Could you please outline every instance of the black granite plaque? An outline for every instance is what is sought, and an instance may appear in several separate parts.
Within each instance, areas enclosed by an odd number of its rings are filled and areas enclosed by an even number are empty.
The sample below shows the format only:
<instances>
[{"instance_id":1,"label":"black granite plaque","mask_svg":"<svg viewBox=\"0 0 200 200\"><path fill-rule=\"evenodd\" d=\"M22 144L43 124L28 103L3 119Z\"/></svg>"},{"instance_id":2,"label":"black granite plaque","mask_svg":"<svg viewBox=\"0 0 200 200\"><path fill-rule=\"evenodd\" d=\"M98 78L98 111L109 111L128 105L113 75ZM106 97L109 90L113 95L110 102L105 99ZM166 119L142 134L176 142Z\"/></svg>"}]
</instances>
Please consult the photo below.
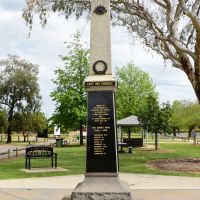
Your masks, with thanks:
<instances>
[{"instance_id":1,"label":"black granite plaque","mask_svg":"<svg viewBox=\"0 0 200 200\"><path fill-rule=\"evenodd\" d=\"M116 133L115 120L114 93L110 91L100 91L96 92L88 92L88 115L87 138L87 155L86 168L86 172L117 172L117 163L116 140Z\"/></svg>"}]
</instances>

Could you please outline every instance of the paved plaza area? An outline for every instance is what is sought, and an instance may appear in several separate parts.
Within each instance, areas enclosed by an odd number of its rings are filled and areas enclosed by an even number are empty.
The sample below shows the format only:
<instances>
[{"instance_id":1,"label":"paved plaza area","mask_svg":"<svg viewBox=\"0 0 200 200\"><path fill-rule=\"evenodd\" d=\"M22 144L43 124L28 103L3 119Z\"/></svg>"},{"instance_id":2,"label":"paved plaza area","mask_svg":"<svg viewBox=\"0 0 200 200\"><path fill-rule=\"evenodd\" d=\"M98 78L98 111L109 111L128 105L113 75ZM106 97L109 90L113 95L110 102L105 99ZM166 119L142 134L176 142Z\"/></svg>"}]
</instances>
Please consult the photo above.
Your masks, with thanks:
<instances>
[{"instance_id":1,"label":"paved plaza area","mask_svg":"<svg viewBox=\"0 0 200 200\"><path fill-rule=\"evenodd\" d=\"M18 151L18 156L23 155L24 155L26 146L19 146L6 144L4 145L0 145L0 154L3 153L8 152L6 151L10 150L10 157L16 157L16 151L12 151L15 150L16 150L16 148L20 149L19 153ZM0 159L6 159L8 158L8 154L2 154L4 155L0 155Z\"/></svg>"},{"instance_id":2,"label":"paved plaza area","mask_svg":"<svg viewBox=\"0 0 200 200\"><path fill-rule=\"evenodd\" d=\"M125 181L127 181L130 186L133 196L134 200L200 200L200 178L187 177L167 176L154 175L134 174L121 173L120 178ZM0 199L3 200L61 200L64 195L68 195L70 200L70 195L72 191L76 186L80 182L84 179L84 175L75 175L73 176L62 176L52 177L32 178L20 179L4 180L0 180Z\"/></svg>"}]
</instances>

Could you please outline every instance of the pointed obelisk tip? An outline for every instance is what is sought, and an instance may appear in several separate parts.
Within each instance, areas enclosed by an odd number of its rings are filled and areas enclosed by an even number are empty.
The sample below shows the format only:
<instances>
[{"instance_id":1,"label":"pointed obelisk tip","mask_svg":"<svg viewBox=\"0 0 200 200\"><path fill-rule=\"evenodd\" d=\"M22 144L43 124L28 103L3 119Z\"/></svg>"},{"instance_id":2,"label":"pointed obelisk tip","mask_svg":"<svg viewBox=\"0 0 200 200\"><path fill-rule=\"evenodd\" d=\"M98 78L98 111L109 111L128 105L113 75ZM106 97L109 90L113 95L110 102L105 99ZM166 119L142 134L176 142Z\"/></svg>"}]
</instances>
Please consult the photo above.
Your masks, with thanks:
<instances>
[{"instance_id":1,"label":"pointed obelisk tip","mask_svg":"<svg viewBox=\"0 0 200 200\"><path fill-rule=\"evenodd\" d=\"M111 49L110 28L110 1L108 0L92 0L91 3L91 30L90 51L90 70L89 75L110 75L112 74L111 63Z\"/></svg>"}]
</instances>

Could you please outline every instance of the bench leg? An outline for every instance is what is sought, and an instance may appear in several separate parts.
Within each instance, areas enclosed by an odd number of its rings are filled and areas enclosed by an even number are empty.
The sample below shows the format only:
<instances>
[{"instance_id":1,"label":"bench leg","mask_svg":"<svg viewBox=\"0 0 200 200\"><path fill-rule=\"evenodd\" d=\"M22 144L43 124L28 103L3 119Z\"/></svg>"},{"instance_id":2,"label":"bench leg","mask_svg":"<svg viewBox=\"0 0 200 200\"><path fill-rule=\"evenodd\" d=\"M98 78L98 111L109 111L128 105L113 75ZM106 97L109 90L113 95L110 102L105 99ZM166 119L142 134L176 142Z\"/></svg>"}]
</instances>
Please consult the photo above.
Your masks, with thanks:
<instances>
[{"instance_id":1,"label":"bench leg","mask_svg":"<svg viewBox=\"0 0 200 200\"><path fill-rule=\"evenodd\" d=\"M53 156L51 159L51 166L53 169Z\"/></svg>"},{"instance_id":2,"label":"bench leg","mask_svg":"<svg viewBox=\"0 0 200 200\"><path fill-rule=\"evenodd\" d=\"M132 147L128 147L128 153L131 154L132 154Z\"/></svg>"},{"instance_id":3,"label":"bench leg","mask_svg":"<svg viewBox=\"0 0 200 200\"><path fill-rule=\"evenodd\" d=\"M30 157L28 160L28 168L30 171L31 166L30 161Z\"/></svg>"},{"instance_id":4,"label":"bench leg","mask_svg":"<svg viewBox=\"0 0 200 200\"><path fill-rule=\"evenodd\" d=\"M55 168L57 168L57 153L55 156Z\"/></svg>"},{"instance_id":5,"label":"bench leg","mask_svg":"<svg viewBox=\"0 0 200 200\"><path fill-rule=\"evenodd\" d=\"M27 170L27 158L25 158L25 167Z\"/></svg>"}]
</instances>

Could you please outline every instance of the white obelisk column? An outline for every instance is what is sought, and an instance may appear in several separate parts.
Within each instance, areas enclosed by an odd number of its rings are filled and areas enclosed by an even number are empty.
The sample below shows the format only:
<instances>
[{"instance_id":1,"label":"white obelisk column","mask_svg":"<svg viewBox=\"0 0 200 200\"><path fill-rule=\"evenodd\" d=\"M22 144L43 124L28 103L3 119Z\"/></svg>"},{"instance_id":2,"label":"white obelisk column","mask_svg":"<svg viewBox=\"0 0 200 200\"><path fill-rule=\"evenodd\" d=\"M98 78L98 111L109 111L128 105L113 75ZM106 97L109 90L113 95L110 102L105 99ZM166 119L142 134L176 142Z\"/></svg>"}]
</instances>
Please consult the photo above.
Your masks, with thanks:
<instances>
[{"instance_id":1,"label":"white obelisk column","mask_svg":"<svg viewBox=\"0 0 200 200\"><path fill-rule=\"evenodd\" d=\"M89 75L95 75L95 73L93 70L93 65L96 61L101 60L105 61L107 64L108 68L106 72L105 73L106 75L110 75L112 74L111 65L111 50L110 29L110 1L108 0L92 0L91 2L92 4L91 9L92 11L91 16L92 14L91 27L90 48L90 70ZM102 13L98 14L98 6L102 6L102 8L100 7L102 9Z\"/></svg>"},{"instance_id":2,"label":"white obelisk column","mask_svg":"<svg viewBox=\"0 0 200 200\"><path fill-rule=\"evenodd\" d=\"M115 199L131 200L131 195L129 185L118 178L118 164L117 145L116 128L115 105L115 98L116 82L112 75L111 58L110 22L110 0L91 0L91 31L90 54L90 68L89 75L85 81L85 85L88 95L88 101L87 134L87 142L86 165L86 169L85 178L83 182L77 185L71 196L71 200L81 200L102 199L106 200ZM67 200L67 198L63 198L63 200Z\"/></svg>"},{"instance_id":3,"label":"white obelisk column","mask_svg":"<svg viewBox=\"0 0 200 200\"><path fill-rule=\"evenodd\" d=\"M90 46L90 66L89 75L86 79L86 88L88 91L92 89L94 85L90 86L87 82L108 81L114 81L114 78L112 76L111 50L110 24L110 1L108 0L92 0L91 3L91 25ZM115 84L111 84L111 87L109 87L103 88L106 90L111 90L109 89L115 90ZM95 90L99 90L96 87Z\"/></svg>"}]
</instances>

